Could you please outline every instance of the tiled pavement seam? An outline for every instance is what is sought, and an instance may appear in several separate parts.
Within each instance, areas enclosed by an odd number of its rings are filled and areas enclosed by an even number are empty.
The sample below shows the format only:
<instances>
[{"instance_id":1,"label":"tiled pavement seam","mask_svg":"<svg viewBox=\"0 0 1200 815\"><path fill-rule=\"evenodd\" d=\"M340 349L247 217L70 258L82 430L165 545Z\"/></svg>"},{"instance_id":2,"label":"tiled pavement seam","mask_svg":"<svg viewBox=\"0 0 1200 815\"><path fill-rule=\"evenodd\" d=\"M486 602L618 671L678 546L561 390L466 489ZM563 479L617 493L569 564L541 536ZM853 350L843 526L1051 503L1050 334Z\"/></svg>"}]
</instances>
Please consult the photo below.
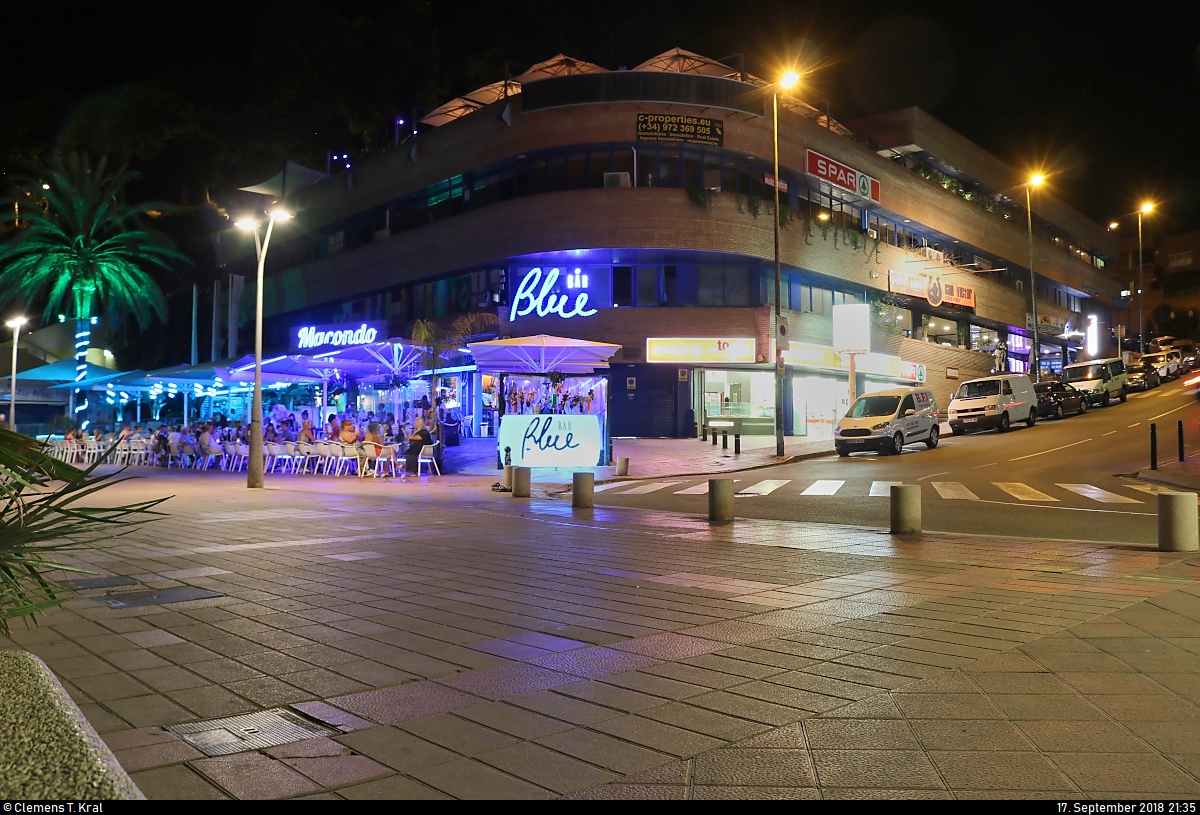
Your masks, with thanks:
<instances>
[{"instance_id":1,"label":"tiled pavement seam","mask_svg":"<svg viewBox=\"0 0 1200 815\"><path fill-rule=\"evenodd\" d=\"M636 607L602 597L608 625L623 613L643 617L646 603L672 616L671 599L722 611L690 632L685 620L655 617L656 629L683 632L678 641L610 635L556 643L507 632L503 622L459 615L453 623L489 629L492 641L544 651L499 655L459 648L441 655L461 659L464 651L482 654L493 663L462 674L463 665L423 655L425 669L449 678L400 688L440 687L471 703L452 714L428 712L455 722L474 721L462 712L473 708L488 732L461 736L493 746L484 760L458 743L429 752L431 741L409 732L413 750L446 759L413 769L407 781L368 781L397 795L421 778L434 785L451 783L429 767L465 760L445 777L461 780L467 767L497 783L553 765L554 773L513 786L513 795L556 794L596 781L597 769L619 778L640 762L661 760L666 741L706 755L720 745L815 714L832 699L844 706L850 701L829 693L877 695L879 685L949 668L1135 600L1146 582L969 565L983 549L929 545L922 561L903 556L886 536L815 528L801 540L775 541L818 548L807 552L802 569L762 548L685 559L654 540L653 554L637 551L646 530L613 531L602 523L572 524L576 529L598 527L610 538L600 545L574 547L568 557L547 547L527 554L545 578L523 578L513 603L540 584L549 587L537 614L553 608L557 580L581 599L619 587L637 597ZM191 579L217 581L237 599L131 615L97 608L92 621L79 617L82 602L46 621L62 630L35 629L26 644L51 652L89 714L116 729L127 725L117 715L184 716L201 697L254 707L355 692L417 678L359 654L335 647L377 651L378 637L400 632L405 646L443 647L413 640L414 627L434 626L441 637L482 636L483 632L444 626L445 614L459 614L456 583L465 576L474 590L493 582L498 564L518 575L528 568L491 555L482 569L477 546L465 552L420 546L367 562L369 569L327 559L337 545L295 557L226 555L218 565L177 558L126 560L120 566L132 574L233 565L235 574ZM199 790L211 788L188 767L202 770L231 793L301 795L319 788L349 790L374 772L393 779L396 765L351 755L265 756L210 760L130 742L131 759L149 754L192 763L147 770L146 784ZM1115 577L1156 561L1157 556L1075 548L1071 557L1098 557L1099 565L1124 560ZM674 518L669 531L690 536L758 542L765 530L717 533ZM1054 556L1053 546L1012 545L1012 554L1038 567ZM338 574L316 582L295 571L297 559L303 567L338 565ZM318 665L352 655L361 681ZM872 555L820 551L837 536ZM237 787L236 778L276 777L276 786ZM502 736L536 748L494 744L504 727L523 731ZM381 563L406 560L401 572L378 573ZM130 666L118 673L91 671L120 662ZM503 612L519 617L530 608L526 603ZM174 710L153 706L163 698L179 703ZM489 615L493 607L471 606L472 614ZM496 716L520 719L522 724L500 724ZM790 529L778 524L767 535Z\"/></svg>"}]
</instances>

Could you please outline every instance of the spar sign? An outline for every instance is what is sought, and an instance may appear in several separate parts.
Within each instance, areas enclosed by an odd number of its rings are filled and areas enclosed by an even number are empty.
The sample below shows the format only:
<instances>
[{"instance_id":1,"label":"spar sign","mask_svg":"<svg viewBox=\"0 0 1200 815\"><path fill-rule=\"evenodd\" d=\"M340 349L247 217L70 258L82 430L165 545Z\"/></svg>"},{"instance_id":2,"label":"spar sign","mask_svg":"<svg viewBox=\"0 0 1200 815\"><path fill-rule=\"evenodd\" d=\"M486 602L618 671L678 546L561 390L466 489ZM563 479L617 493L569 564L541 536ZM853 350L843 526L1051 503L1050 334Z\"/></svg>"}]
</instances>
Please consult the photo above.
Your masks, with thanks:
<instances>
[{"instance_id":1,"label":"spar sign","mask_svg":"<svg viewBox=\"0 0 1200 815\"><path fill-rule=\"evenodd\" d=\"M877 180L835 160L811 150L806 150L806 172L841 189L851 192L865 199L877 202L880 200L880 185Z\"/></svg>"}]
</instances>

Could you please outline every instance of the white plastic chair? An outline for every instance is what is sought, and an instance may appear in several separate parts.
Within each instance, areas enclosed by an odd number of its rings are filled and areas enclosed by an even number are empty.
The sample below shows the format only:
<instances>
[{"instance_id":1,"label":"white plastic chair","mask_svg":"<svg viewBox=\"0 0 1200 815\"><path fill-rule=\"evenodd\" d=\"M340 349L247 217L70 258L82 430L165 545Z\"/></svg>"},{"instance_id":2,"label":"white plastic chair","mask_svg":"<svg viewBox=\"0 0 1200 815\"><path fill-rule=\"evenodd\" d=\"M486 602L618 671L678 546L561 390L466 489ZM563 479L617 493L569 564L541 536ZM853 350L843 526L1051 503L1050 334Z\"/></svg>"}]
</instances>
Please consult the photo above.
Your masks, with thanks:
<instances>
[{"instance_id":1,"label":"white plastic chair","mask_svg":"<svg viewBox=\"0 0 1200 815\"><path fill-rule=\"evenodd\" d=\"M439 443L435 441L431 444L424 445L417 458L418 468L418 477L421 473L421 468L423 464L432 466L433 470L440 476L440 468L435 457L436 449Z\"/></svg>"}]
</instances>

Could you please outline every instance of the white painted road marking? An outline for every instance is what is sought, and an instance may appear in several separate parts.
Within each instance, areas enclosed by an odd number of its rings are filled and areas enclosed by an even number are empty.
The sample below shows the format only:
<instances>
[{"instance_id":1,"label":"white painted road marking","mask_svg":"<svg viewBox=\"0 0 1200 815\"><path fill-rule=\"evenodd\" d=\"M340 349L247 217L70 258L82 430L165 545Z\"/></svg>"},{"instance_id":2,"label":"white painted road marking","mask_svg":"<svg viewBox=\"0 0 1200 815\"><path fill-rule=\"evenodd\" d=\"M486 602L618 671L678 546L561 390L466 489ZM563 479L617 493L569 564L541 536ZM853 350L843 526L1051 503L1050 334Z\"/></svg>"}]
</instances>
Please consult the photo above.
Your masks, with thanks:
<instances>
[{"instance_id":1,"label":"white painted road marking","mask_svg":"<svg viewBox=\"0 0 1200 815\"><path fill-rule=\"evenodd\" d=\"M627 486L630 482L626 481L618 481L610 483L598 485L594 486L594 492L599 492L619 487Z\"/></svg>"},{"instance_id":2,"label":"white painted road marking","mask_svg":"<svg viewBox=\"0 0 1200 815\"><path fill-rule=\"evenodd\" d=\"M675 492L674 494L681 495L707 495L709 490L709 481L705 480L704 482ZM734 479L735 482L739 482L742 479Z\"/></svg>"},{"instance_id":3,"label":"white painted road marking","mask_svg":"<svg viewBox=\"0 0 1200 815\"><path fill-rule=\"evenodd\" d=\"M845 481L841 480L819 480L803 491L802 495L832 496L836 494L840 488L844 485Z\"/></svg>"},{"instance_id":4,"label":"white painted road marking","mask_svg":"<svg viewBox=\"0 0 1200 815\"><path fill-rule=\"evenodd\" d=\"M1141 503L1141 501L1125 496L1119 495L1088 484L1080 484L1058 483L1057 486L1088 498L1104 503Z\"/></svg>"},{"instance_id":5,"label":"white painted road marking","mask_svg":"<svg viewBox=\"0 0 1200 815\"><path fill-rule=\"evenodd\" d=\"M749 495L751 494L764 496L768 495L783 486L791 482L791 478L786 480L765 480L738 490L736 494Z\"/></svg>"},{"instance_id":6,"label":"white painted road marking","mask_svg":"<svg viewBox=\"0 0 1200 815\"><path fill-rule=\"evenodd\" d=\"M894 485L899 487L904 482L878 481L873 481L871 486L869 495L872 497L890 497L890 487Z\"/></svg>"},{"instance_id":7,"label":"white painted road marking","mask_svg":"<svg viewBox=\"0 0 1200 815\"><path fill-rule=\"evenodd\" d=\"M1057 502L1059 499L1050 496L1023 483L1017 482L992 482L995 486L1011 495L1021 501L1050 501Z\"/></svg>"},{"instance_id":8,"label":"white painted road marking","mask_svg":"<svg viewBox=\"0 0 1200 815\"><path fill-rule=\"evenodd\" d=\"M941 498L952 500L979 500L978 496L959 482L930 482Z\"/></svg>"},{"instance_id":9,"label":"white painted road marking","mask_svg":"<svg viewBox=\"0 0 1200 815\"><path fill-rule=\"evenodd\" d=\"M665 482L659 482L644 484L622 492L619 494L626 495L645 494L666 488L667 487L683 483L683 481L667 481Z\"/></svg>"}]
</instances>

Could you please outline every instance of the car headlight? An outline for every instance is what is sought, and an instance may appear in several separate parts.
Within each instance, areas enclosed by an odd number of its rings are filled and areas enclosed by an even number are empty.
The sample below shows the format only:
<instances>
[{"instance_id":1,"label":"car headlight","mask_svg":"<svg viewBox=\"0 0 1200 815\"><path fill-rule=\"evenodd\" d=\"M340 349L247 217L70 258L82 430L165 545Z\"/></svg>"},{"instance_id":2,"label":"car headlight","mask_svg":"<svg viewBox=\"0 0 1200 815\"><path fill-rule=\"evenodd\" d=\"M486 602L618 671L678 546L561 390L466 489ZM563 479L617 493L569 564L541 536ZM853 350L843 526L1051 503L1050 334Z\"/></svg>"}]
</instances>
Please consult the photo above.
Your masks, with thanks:
<instances>
[{"instance_id":1,"label":"car headlight","mask_svg":"<svg viewBox=\"0 0 1200 815\"><path fill-rule=\"evenodd\" d=\"M871 430L880 430L885 429L889 426L890 422L885 421L872 426Z\"/></svg>"}]
</instances>

